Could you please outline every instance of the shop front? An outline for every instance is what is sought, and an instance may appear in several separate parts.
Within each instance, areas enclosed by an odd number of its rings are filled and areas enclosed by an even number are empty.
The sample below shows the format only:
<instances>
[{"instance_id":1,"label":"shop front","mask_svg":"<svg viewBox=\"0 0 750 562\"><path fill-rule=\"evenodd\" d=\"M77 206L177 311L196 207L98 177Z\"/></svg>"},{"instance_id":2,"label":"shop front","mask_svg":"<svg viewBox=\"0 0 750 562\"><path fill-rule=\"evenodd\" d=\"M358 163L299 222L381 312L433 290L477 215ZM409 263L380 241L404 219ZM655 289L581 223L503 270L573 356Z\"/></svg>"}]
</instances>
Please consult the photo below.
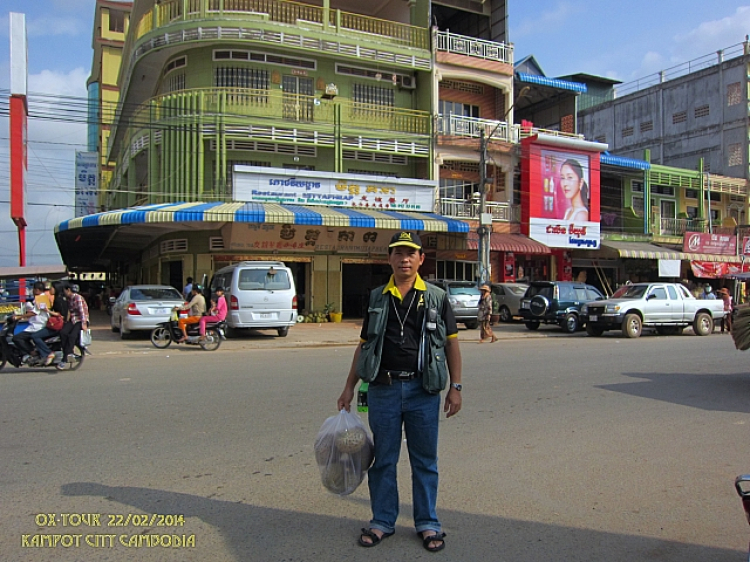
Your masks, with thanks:
<instances>
[{"instance_id":1,"label":"shop front","mask_svg":"<svg viewBox=\"0 0 750 562\"><path fill-rule=\"evenodd\" d=\"M199 280L221 267L235 262L264 260L281 261L290 266L295 276L300 310L321 310L329 304L352 315L360 312L365 291L387 280L387 244L393 233L403 230L418 231L434 250L445 236L452 239L463 237L469 228L467 223L427 212L374 210L370 208L331 208L324 206L285 205L274 203L195 203L154 205L124 210L106 212L65 221L56 227L55 232L63 260L71 270L117 271L124 283L166 283L181 288L188 276Z\"/></svg>"}]
</instances>

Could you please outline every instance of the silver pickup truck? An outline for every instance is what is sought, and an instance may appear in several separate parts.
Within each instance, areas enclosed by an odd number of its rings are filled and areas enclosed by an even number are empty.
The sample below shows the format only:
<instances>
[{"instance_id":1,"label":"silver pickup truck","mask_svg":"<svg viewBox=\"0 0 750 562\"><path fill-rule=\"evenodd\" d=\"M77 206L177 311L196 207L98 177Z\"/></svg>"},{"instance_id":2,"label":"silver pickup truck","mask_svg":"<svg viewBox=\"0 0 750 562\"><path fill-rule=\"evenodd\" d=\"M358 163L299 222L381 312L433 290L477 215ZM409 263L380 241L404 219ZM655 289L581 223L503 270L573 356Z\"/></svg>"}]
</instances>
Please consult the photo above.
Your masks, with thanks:
<instances>
[{"instance_id":1,"label":"silver pickup truck","mask_svg":"<svg viewBox=\"0 0 750 562\"><path fill-rule=\"evenodd\" d=\"M687 326L692 326L694 333L703 336L712 333L715 322L720 321L724 314L722 300L698 300L680 283L654 283L638 283L627 286L624 291L615 298L592 302L582 308L581 318L586 324L587 333L591 336L601 336L606 330L621 330L625 337L636 338L640 336L643 327L655 327L658 333L664 335L677 335Z\"/></svg>"}]
</instances>

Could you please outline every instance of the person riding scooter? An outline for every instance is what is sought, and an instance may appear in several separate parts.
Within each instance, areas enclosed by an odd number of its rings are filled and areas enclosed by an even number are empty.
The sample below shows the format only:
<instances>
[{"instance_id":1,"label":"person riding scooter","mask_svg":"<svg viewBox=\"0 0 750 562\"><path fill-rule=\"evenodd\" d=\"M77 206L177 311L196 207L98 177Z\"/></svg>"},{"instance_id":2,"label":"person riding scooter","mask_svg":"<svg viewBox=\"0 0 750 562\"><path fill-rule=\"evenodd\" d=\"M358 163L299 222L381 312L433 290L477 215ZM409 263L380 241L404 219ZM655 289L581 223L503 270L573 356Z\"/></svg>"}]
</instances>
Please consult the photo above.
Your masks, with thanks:
<instances>
[{"instance_id":1,"label":"person riding scooter","mask_svg":"<svg viewBox=\"0 0 750 562\"><path fill-rule=\"evenodd\" d=\"M204 296L202 294L202 286L194 283L191 290L191 299L185 309L189 310L190 315L186 318L179 318L178 325L184 336L178 342L182 342L186 341L188 336L187 331L187 326L190 324L196 324L200 322L201 318L206 312L206 304Z\"/></svg>"},{"instance_id":2,"label":"person riding scooter","mask_svg":"<svg viewBox=\"0 0 750 562\"><path fill-rule=\"evenodd\" d=\"M49 313L48 311L49 299L41 297L45 294L45 287L43 282L35 282L33 286L34 301L25 303L25 309L23 314L13 317L17 320L29 323L24 329L13 335L13 342L23 354L23 362L27 363L34 351L34 347L32 343L32 338L35 333L45 328L49 319ZM40 353L45 352L45 358L50 354L49 348L38 351Z\"/></svg>"},{"instance_id":3,"label":"person riding scooter","mask_svg":"<svg viewBox=\"0 0 750 562\"><path fill-rule=\"evenodd\" d=\"M216 323L224 321L227 315L228 309L226 301L224 297L224 287L216 287L214 290L216 295L215 298L211 300L212 306L208 316L203 316L200 320L200 325L199 329L200 337L200 341L204 341L206 338L206 324L210 322L214 322Z\"/></svg>"}]
</instances>

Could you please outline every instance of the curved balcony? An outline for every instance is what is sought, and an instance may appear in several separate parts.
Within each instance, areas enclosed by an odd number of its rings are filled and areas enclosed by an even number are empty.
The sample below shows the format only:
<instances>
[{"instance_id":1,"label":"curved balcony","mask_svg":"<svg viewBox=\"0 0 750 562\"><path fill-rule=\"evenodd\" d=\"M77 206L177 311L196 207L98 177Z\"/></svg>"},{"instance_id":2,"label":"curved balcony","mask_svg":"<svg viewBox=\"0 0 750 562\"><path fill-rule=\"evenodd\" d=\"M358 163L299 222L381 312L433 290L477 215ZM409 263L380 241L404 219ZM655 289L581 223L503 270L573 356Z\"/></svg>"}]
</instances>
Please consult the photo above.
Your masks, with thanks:
<instances>
[{"instance_id":1,"label":"curved balcony","mask_svg":"<svg viewBox=\"0 0 750 562\"><path fill-rule=\"evenodd\" d=\"M333 132L334 125L349 133L377 132L378 137L398 137L404 139L409 135L422 138L422 142L429 143L431 118L428 112L358 102L340 97L334 100L322 100L314 96L287 93L277 90L233 88L207 88L171 93L156 97L138 108L130 121L128 137L132 137L137 130L163 123L169 125L176 121L186 124L201 122L208 123L219 117L224 125L232 123L275 123L278 127L297 128Z\"/></svg>"},{"instance_id":2,"label":"curved balcony","mask_svg":"<svg viewBox=\"0 0 750 562\"><path fill-rule=\"evenodd\" d=\"M429 55L409 53L410 49L429 50L430 37L427 29L353 13L284 0L168 0L154 6L153 10L145 14L133 27L126 45L123 60L131 62L133 56L140 56L147 50L167 44L191 40L216 38L269 40L276 36L271 42L336 54L372 59L382 63L390 62L427 70L432 67ZM164 34L153 38L156 43L139 44L140 40L152 32L175 24L200 22L200 28L180 34ZM312 36L306 37L305 30L332 36L331 42ZM363 42L377 47L361 51L376 51L369 55L359 52ZM294 33L272 32L293 27Z\"/></svg>"}]
</instances>

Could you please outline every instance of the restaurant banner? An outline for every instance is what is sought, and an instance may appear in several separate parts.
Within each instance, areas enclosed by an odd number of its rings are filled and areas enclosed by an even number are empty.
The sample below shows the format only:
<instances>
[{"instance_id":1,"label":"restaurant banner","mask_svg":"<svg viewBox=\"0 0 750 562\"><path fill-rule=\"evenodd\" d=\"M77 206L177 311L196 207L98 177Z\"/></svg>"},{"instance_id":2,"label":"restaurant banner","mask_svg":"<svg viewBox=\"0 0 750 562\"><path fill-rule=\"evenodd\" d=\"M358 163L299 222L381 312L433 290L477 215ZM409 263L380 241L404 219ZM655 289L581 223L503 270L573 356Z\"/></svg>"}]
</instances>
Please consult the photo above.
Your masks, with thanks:
<instances>
[{"instance_id":1,"label":"restaurant banner","mask_svg":"<svg viewBox=\"0 0 750 562\"><path fill-rule=\"evenodd\" d=\"M434 212L437 185L436 181L300 170L293 171L241 165L235 165L233 171L233 200L238 201L300 205L321 205L334 207L363 208L372 210Z\"/></svg>"},{"instance_id":2,"label":"restaurant banner","mask_svg":"<svg viewBox=\"0 0 750 562\"><path fill-rule=\"evenodd\" d=\"M736 255L736 247L737 239L735 235L702 233L692 232L685 232L683 251L689 253L700 253L720 255Z\"/></svg>"}]
</instances>

